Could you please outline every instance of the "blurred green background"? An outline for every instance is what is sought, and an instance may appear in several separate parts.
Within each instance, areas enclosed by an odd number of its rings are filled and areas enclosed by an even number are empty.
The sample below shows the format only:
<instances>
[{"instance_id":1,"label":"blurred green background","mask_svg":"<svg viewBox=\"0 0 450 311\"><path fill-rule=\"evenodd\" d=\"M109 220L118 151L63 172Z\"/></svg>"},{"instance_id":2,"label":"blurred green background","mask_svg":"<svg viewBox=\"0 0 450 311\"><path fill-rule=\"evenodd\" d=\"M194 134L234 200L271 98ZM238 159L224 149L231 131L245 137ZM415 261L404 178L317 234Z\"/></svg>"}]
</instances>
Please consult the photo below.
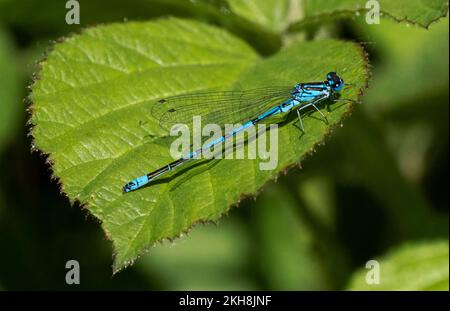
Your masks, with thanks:
<instances>
[{"instance_id":1,"label":"blurred green background","mask_svg":"<svg viewBox=\"0 0 450 311\"><path fill-rule=\"evenodd\" d=\"M81 26L66 24L64 1L0 1L0 289L61 289L232 290L260 290L409 289L448 289L448 166L449 30L448 17L432 24L429 30L384 19L380 25L368 25L358 19L340 20L308 30L308 34L282 37L214 8L221 2L202 0L200 5L189 1L131 1L125 5L120 1L82 1ZM68 201L59 191L57 183L51 180L49 166L42 155L31 153L31 138L27 136L27 89L37 68L36 64L56 39L91 25L115 21L150 19L167 15L193 18L223 27L247 41L262 55L270 55L292 40L310 38L335 37L363 43L369 54L373 76L363 103L325 145L303 163L303 169L295 169L266 187L256 200L246 200L215 225L201 225L173 243L165 242L153 248L129 268L112 277L112 244L105 238L98 222L78 206L71 207ZM376 258L381 264L381 285L371 287L365 283L365 263ZM65 262L71 259L79 260L81 267L81 284L69 286L65 282Z\"/></svg>"}]
</instances>

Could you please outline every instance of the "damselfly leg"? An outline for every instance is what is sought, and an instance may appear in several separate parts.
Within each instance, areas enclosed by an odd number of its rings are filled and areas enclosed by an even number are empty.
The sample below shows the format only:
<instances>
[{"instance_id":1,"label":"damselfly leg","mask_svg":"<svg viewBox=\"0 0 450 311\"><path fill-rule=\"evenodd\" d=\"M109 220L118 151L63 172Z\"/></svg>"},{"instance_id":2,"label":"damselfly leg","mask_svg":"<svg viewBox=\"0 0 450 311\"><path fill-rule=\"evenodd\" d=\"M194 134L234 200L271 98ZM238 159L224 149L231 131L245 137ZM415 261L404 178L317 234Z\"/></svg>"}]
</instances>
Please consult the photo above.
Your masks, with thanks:
<instances>
[{"instance_id":1,"label":"damselfly leg","mask_svg":"<svg viewBox=\"0 0 450 311\"><path fill-rule=\"evenodd\" d=\"M298 108L296 110L300 123L301 127L303 132L305 132L301 116L301 110L305 109L311 106L313 106L322 116L325 120L325 121L328 125L328 120L326 117L320 110L320 109L315 105L329 97L324 95L316 99L305 105L301 106Z\"/></svg>"},{"instance_id":2,"label":"damselfly leg","mask_svg":"<svg viewBox=\"0 0 450 311\"><path fill-rule=\"evenodd\" d=\"M298 116L299 122L300 120L300 125L303 133L304 132L305 132L302 120L300 111L301 109L300 108L296 109L296 111Z\"/></svg>"},{"instance_id":3,"label":"damselfly leg","mask_svg":"<svg viewBox=\"0 0 450 311\"><path fill-rule=\"evenodd\" d=\"M328 120L327 118L319 109L315 104L312 104L312 105L322 116L325 120L325 121L328 125Z\"/></svg>"}]
</instances>

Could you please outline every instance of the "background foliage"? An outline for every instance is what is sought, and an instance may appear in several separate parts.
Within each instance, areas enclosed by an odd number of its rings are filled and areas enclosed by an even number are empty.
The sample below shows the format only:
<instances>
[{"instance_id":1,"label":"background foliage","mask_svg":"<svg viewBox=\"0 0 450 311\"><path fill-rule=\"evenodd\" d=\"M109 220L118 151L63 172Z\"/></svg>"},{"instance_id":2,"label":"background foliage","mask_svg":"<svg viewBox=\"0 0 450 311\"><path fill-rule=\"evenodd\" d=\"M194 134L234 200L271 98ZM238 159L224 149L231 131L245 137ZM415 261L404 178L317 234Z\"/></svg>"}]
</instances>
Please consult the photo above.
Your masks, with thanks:
<instances>
[{"instance_id":1,"label":"background foliage","mask_svg":"<svg viewBox=\"0 0 450 311\"><path fill-rule=\"evenodd\" d=\"M387 274L382 274L382 289L448 289L448 17L431 24L446 11L446 1L435 1L424 9L419 1L408 1L413 7L404 7L406 11L392 11L391 18L383 18L380 25L368 25L354 13L362 13L361 1L346 1L345 15L341 10L322 12L308 2L295 2L299 10L286 10L289 1L260 1L263 5L255 6L253 1L154 1L138 0L124 7L122 2L112 0L106 11L100 1L82 2L82 26L124 20L145 20L168 15L192 18L221 27L245 40L262 56L272 55L282 47L308 40L336 38L365 42L373 69L373 80L363 104L325 146L318 148L316 154L305 161L302 170L295 170L268 186L256 200L247 200L217 224L197 227L186 237L155 247L132 267L111 278L111 244L105 239L98 223L77 206L69 208L69 202L60 195L56 183L50 181L50 173L44 159L37 154L30 154L24 98L37 60L41 59L50 41L80 29L64 23L65 7L52 1L34 1L20 2L4 0L0 2L0 161L3 171L0 180L0 244L3 250L0 259L0 289L70 288L64 283L64 263L70 259L78 259L82 267L82 283L77 289L369 289L363 281L365 262L370 259L379 259ZM398 23L407 14L411 18L417 16L417 24Z\"/></svg>"}]
</instances>

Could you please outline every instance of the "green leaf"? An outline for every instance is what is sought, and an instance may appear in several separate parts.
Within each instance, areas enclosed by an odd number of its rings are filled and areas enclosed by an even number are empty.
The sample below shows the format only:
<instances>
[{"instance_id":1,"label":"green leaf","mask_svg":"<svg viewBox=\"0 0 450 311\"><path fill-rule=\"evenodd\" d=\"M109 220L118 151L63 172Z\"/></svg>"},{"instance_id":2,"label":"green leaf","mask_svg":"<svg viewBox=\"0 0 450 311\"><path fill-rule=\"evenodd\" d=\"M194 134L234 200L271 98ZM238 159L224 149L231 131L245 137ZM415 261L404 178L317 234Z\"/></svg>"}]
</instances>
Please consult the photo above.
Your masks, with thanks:
<instances>
[{"instance_id":1,"label":"green leaf","mask_svg":"<svg viewBox=\"0 0 450 311\"><path fill-rule=\"evenodd\" d=\"M259 290L257 286L248 275L244 273L250 257L252 244L247 234L246 225L241 222L237 222L235 217L231 217L220 222L220 228L213 224L202 225L197 228L185 238L175 243L165 242L156 248L152 249L151 253L144 256L136 266L140 270L146 274L148 279L157 280L164 285L163 290Z\"/></svg>"},{"instance_id":2,"label":"green leaf","mask_svg":"<svg viewBox=\"0 0 450 311\"><path fill-rule=\"evenodd\" d=\"M256 225L257 245L253 246L258 255L259 272L266 278L268 290L320 290L331 289L326 276L327 270L324 263L321 259L317 238L310 224L301 212L302 210L294 200L289 192L284 187L278 186L271 187L257 199L257 204L252 213Z\"/></svg>"},{"instance_id":3,"label":"green leaf","mask_svg":"<svg viewBox=\"0 0 450 311\"><path fill-rule=\"evenodd\" d=\"M447 16L448 6L448 0L394 0L378 0L380 7L380 12L383 16L387 16L399 22L405 22L419 25L426 28L432 23L442 17ZM304 4L305 12L305 18L289 28L292 30L299 30L310 24L323 23L330 20L340 18L346 18L357 15L364 14L369 11L366 8L367 0L305 0Z\"/></svg>"},{"instance_id":4,"label":"green leaf","mask_svg":"<svg viewBox=\"0 0 450 311\"><path fill-rule=\"evenodd\" d=\"M348 287L349 290L445 290L449 290L449 247L448 240L435 241L407 244L395 250L379 260L380 268L380 284L369 285L365 282L367 270L362 270L355 273L352 277Z\"/></svg>"},{"instance_id":5,"label":"green leaf","mask_svg":"<svg viewBox=\"0 0 450 311\"><path fill-rule=\"evenodd\" d=\"M21 81L19 72L14 57L12 43L0 27L0 151L6 142L11 139L11 136L20 119L19 117L23 106L20 97L20 91Z\"/></svg>"},{"instance_id":6,"label":"green leaf","mask_svg":"<svg viewBox=\"0 0 450 311\"><path fill-rule=\"evenodd\" d=\"M290 5L290 0L239 0L226 0L229 4L231 11L236 14L256 23L266 28L275 32L281 32L286 28L289 22L288 18Z\"/></svg>"},{"instance_id":7,"label":"green leaf","mask_svg":"<svg viewBox=\"0 0 450 311\"><path fill-rule=\"evenodd\" d=\"M145 20L165 16L172 16L197 19L211 24L220 26L246 41L264 55L276 52L281 45L281 40L278 34L274 33L268 29L263 29L255 21L246 19L239 15L230 13L230 9L226 0L198 0L194 1L180 0L134 0L132 5L124 6L121 0L108 0L108 7L106 11L104 0L95 0L85 1L81 6L81 21L80 25L67 24L64 17L68 10L59 2L52 0L30 0L25 2L21 1L8 1L0 4L0 19L8 26L20 29L26 37L34 38L40 40L44 37L53 39L71 32L77 31L91 25L116 22Z\"/></svg>"},{"instance_id":8,"label":"green leaf","mask_svg":"<svg viewBox=\"0 0 450 311\"><path fill-rule=\"evenodd\" d=\"M365 36L376 42L378 47L382 52L382 62L374 74L374 82L366 96L366 105L372 112L383 113L402 107L406 110L411 110L413 102L431 98L429 94L439 94L448 91L449 77L449 39L448 35L449 21L448 17L432 25L428 30L418 27L406 27L387 21L376 27L367 27L363 28L367 35ZM418 108L422 114L424 103L420 102ZM440 103L429 99L429 105L434 105Z\"/></svg>"},{"instance_id":9,"label":"green leaf","mask_svg":"<svg viewBox=\"0 0 450 311\"><path fill-rule=\"evenodd\" d=\"M271 171L259 171L259 160L221 160L210 166L203 162L190 164L150 187L126 195L122 194L122 186L131 179L170 163L169 145L172 140L167 138L149 111L158 98L210 88L227 89L237 85L243 88L250 88L283 81L322 81L328 71L335 70L356 87L345 90L343 96L356 100L367 81L366 59L362 49L356 44L332 40L295 45L267 59L262 59L244 42L219 29L196 22L170 18L146 23L113 24L89 29L56 45L42 65L39 78L32 89L32 133L35 145L44 153L48 154L55 177L59 178L62 189L72 202L76 200L85 205L100 220L107 236L113 240L116 255L114 267L115 271L129 264L158 240L175 238L198 222L215 221L228 211L231 205L238 203L243 194L255 194L261 186L314 149L351 108L349 104L332 105L327 113L329 124L325 123L316 111L303 121L308 133L301 135L294 114L278 131L278 160L276 169Z\"/></svg>"}]
</instances>

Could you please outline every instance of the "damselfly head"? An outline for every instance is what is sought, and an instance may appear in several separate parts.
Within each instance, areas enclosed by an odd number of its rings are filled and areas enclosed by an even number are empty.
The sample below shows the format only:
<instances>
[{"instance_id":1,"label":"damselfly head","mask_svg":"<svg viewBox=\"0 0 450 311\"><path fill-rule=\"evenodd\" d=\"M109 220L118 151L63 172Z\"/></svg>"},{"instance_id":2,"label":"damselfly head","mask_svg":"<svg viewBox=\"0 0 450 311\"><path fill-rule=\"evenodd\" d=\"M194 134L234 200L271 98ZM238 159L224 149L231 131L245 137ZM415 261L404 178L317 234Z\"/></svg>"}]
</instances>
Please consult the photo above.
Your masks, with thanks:
<instances>
[{"instance_id":1,"label":"damselfly head","mask_svg":"<svg viewBox=\"0 0 450 311\"><path fill-rule=\"evenodd\" d=\"M344 80L335 73L337 72L331 72L327 74L327 81L326 81L333 91L338 92L344 87Z\"/></svg>"}]
</instances>

